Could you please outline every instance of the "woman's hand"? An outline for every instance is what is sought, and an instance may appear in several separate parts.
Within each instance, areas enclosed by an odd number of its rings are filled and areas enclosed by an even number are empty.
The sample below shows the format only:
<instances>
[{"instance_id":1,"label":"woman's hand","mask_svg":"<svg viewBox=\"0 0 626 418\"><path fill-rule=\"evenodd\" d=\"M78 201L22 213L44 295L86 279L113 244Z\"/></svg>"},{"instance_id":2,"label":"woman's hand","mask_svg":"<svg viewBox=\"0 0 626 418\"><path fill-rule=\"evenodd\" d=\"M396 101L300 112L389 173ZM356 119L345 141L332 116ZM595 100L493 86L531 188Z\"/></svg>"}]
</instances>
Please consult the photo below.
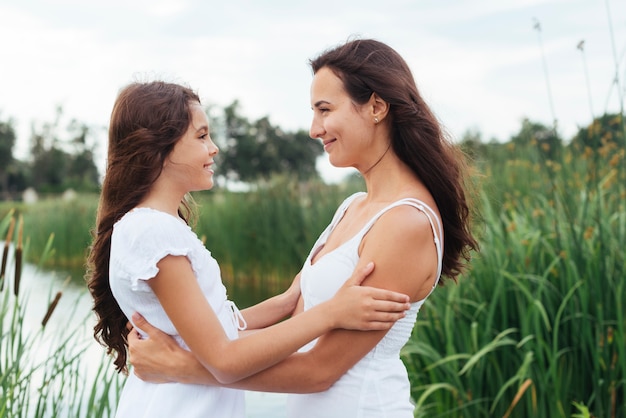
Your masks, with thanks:
<instances>
[{"instance_id":1,"label":"woman's hand","mask_svg":"<svg viewBox=\"0 0 626 418\"><path fill-rule=\"evenodd\" d=\"M181 348L172 337L151 325L140 314L136 313L132 317L136 326L149 336L143 340L136 329L132 329L128 334L129 360L136 376L145 381L155 383L177 382L209 384L213 380L212 376L197 360L192 353Z\"/></svg>"},{"instance_id":2,"label":"woman's hand","mask_svg":"<svg viewBox=\"0 0 626 418\"><path fill-rule=\"evenodd\" d=\"M404 294L385 289L360 285L363 281L374 270L374 263L370 262L364 268L356 269L353 274L338 291L334 297L328 302L332 307L328 314L335 318L335 328L340 328L365 331L372 330L386 330L392 327L395 322L405 316L405 311L410 308L409 297Z\"/></svg>"}]
</instances>

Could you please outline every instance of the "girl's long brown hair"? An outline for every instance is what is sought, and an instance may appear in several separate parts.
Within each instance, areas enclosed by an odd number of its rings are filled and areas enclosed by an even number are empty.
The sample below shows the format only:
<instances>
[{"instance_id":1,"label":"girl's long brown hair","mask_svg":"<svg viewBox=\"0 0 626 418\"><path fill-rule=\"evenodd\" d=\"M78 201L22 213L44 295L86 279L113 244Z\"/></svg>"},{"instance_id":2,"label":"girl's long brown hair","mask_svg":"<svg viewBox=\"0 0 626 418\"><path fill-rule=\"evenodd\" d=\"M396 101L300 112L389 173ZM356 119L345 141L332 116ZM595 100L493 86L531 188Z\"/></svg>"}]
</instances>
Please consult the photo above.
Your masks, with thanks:
<instances>
[{"instance_id":1,"label":"girl's long brown hair","mask_svg":"<svg viewBox=\"0 0 626 418\"><path fill-rule=\"evenodd\" d=\"M160 174L165 160L177 141L184 135L191 121L190 104L201 100L191 89L180 85L158 81L144 83L132 83L121 90L114 105L110 120L107 164L98 207L95 229L92 233L93 239L88 258L87 285L94 301L93 309L98 319L93 331L95 339L107 348L107 353L115 355L114 364L117 371L127 373L127 319L114 298L109 283L109 264L113 226L122 216L139 204ZM185 202L181 202L180 216L187 221L190 215L190 206Z\"/></svg>"},{"instance_id":2,"label":"girl's long brown hair","mask_svg":"<svg viewBox=\"0 0 626 418\"><path fill-rule=\"evenodd\" d=\"M381 42L369 39L356 39L326 51L309 62L314 73L324 67L330 68L341 80L348 94L356 104L365 104L374 92L390 105L389 112L393 150L426 186L432 195L441 214L444 230L443 276L456 280L470 256L470 250L478 250L478 244L472 234L470 223L471 213L465 190L466 163L463 153L447 139L437 119L419 93L411 71L404 59L392 48Z\"/></svg>"}]
</instances>

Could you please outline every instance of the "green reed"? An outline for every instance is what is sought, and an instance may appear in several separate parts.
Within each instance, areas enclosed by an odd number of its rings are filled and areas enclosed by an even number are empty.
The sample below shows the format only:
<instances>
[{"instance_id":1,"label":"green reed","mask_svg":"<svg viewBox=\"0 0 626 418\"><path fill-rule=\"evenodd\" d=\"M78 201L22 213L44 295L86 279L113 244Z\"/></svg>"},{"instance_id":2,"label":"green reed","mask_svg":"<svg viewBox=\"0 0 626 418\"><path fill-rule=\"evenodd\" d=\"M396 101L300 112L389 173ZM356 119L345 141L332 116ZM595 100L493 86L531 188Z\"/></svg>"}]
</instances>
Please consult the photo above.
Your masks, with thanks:
<instances>
[{"instance_id":1,"label":"green reed","mask_svg":"<svg viewBox=\"0 0 626 418\"><path fill-rule=\"evenodd\" d=\"M110 416L115 407L120 387L119 379L105 361L95 372L96 376L89 376L91 365L85 358L87 348L93 344L90 338L85 340L85 324L91 323L89 312L72 312L69 317L77 319L73 324L55 323L54 310L63 292L58 290L54 298L50 297L49 307L39 326L33 326L31 320L27 320L27 310L38 310L28 302L29 289L20 284L21 265L20 250L23 231L21 222L15 223L14 211L9 211L0 222L0 233L6 237L8 251L4 252L2 259L4 284L0 293L0 417L97 417ZM40 258L46 259L46 249Z\"/></svg>"},{"instance_id":2,"label":"green reed","mask_svg":"<svg viewBox=\"0 0 626 418\"><path fill-rule=\"evenodd\" d=\"M626 262L623 249L626 245L625 180L620 176L619 164L624 164L624 152L614 148L612 153L602 149L576 154L576 150L566 150L559 160L537 158L537 150L527 149L499 167L498 175L487 176L482 208L481 252L474 258L471 269L459 282L437 290L423 309L411 340L405 348L403 357L410 371L414 398L418 404L417 416L442 417L565 417L574 416L619 417L626 415L626 305ZM521 176L520 167L526 167L526 177ZM515 186L520 182L530 189Z\"/></svg>"},{"instance_id":3,"label":"green reed","mask_svg":"<svg viewBox=\"0 0 626 418\"><path fill-rule=\"evenodd\" d=\"M6 202L0 204L0 217L12 208L23 216L24 226L24 234L27 238L30 249L27 261L37 264L58 269L83 269L85 262L86 252L91 240L91 231L95 223L95 217L98 200L97 195L81 195L71 200L66 200L59 198L48 198L33 204Z\"/></svg>"}]
</instances>

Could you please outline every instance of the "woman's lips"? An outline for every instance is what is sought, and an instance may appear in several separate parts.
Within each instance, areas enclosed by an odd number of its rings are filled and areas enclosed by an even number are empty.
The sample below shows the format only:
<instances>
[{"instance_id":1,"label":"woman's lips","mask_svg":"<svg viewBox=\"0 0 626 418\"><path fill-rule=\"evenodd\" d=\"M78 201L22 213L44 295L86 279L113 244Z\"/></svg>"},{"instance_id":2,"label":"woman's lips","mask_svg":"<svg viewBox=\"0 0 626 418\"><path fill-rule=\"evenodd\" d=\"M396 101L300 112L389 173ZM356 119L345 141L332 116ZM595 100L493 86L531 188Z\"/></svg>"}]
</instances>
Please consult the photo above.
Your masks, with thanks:
<instances>
[{"instance_id":1,"label":"woman's lips","mask_svg":"<svg viewBox=\"0 0 626 418\"><path fill-rule=\"evenodd\" d=\"M323 145L326 152L331 145L333 143L337 140L335 139L330 139L332 140L323 141Z\"/></svg>"}]
</instances>

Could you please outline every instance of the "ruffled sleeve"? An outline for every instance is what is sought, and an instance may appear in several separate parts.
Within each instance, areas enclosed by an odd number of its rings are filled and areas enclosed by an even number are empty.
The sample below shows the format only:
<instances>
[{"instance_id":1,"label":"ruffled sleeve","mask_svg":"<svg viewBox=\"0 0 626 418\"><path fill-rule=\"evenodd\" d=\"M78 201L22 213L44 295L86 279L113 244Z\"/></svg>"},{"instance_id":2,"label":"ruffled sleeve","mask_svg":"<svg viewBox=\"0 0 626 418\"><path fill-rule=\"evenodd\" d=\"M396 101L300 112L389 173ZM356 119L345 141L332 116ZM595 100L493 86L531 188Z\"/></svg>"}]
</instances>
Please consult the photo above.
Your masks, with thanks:
<instances>
[{"instance_id":1,"label":"ruffled sleeve","mask_svg":"<svg viewBox=\"0 0 626 418\"><path fill-rule=\"evenodd\" d=\"M190 257L191 262L192 251L190 237L191 233L196 241L198 239L185 222L169 214L146 208L140 208L130 212L114 226L114 240L112 244L116 249L117 268L125 273L131 284L131 288L135 291L150 291L146 281L156 276L159 270L157 264L160 260L169 255Z\"/></svg>"}]
</instances>

